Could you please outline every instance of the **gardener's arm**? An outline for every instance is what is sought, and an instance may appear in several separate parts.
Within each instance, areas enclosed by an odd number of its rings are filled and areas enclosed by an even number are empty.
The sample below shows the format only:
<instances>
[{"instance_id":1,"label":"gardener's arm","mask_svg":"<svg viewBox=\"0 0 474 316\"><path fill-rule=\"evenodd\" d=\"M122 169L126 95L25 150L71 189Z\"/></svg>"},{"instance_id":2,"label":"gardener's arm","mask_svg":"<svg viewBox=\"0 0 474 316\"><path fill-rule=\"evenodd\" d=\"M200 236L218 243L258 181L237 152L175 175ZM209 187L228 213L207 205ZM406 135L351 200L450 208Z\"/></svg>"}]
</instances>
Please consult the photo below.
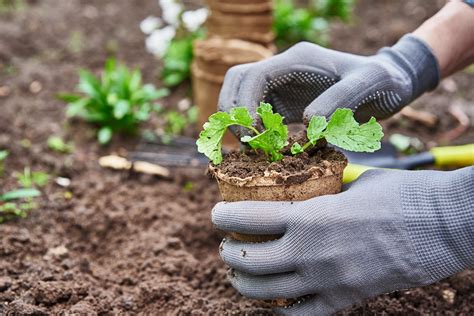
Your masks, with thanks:
<instances>
[{"instance_id":1,"label":"gardener's arm","mask_svg":"<svg viewBox=\"0 0 474 316\"><path fill-rule=\"evenodd\" d=\"M394 290L429 284L467 268L474 267L474 166L450 172L430 171L395 171L373 170L367 172L342 193L314 198L303 202L256 202L249 201L217 204L213 211L212 220L219 229L247 234L283 234L282 238L274 241L253 244L240 242L230 239L223 242L220 248L222 258L234 271L229 278L234 287L245 296L258 299L295 298L306 297L293 306L278 311L284 314L301 315L327 315L369 297Z\"/></svg>"},{"instance_id":2,"label":"gardener's arm","mask_svg":"<svg viewBox=\"0 0 474 316\"><path fill-rule=\"evenodd\" d=\"M434 16L428 20L415 31L413 35L425 41L431 48L438 61L440 68L441 76L446 77L474 62L474 8L470 9L462 0L454 0L448 2L444 8Z\"/></svg>"},{"instance_id":3,"label":"gardener's arm","mask_svg":"<svg viewBox=\"0 0 474 316\"><path fill-rule=\"evenodd\" d=\"M263 61L234 67L227 73L221 93L219 103L220 109L226 111L235 106L247 106L253 114L260 100L271 103L276 111L285 116L287 123L302 121L314 115L330 116L338 107L352 108L359 120L366 120L372 116L379 118L389 117L422 94L435 88L441 77L447 76L473 62L474 58L474 9L459 0L452 0L440 12L427 21L414 32L403 37L394 46L381 49L376 55L365 57L331 50L309 43L299 43L283 53Z\"/></svg>"}]
</instances>

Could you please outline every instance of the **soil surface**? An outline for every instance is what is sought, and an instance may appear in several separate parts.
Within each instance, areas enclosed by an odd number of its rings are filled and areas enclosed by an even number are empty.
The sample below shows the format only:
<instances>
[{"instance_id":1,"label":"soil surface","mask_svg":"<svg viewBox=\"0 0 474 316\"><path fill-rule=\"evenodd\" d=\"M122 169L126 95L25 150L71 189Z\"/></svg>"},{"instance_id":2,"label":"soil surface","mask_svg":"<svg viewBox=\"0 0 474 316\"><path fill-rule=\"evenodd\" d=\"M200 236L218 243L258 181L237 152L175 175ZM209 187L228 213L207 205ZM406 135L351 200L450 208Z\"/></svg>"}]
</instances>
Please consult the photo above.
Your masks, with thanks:
<instances>
[{"instance_id":1,"label":"soil surface","mask_svg":"<svg viewBox=\"0 0 474 316\"><path fill-rule=\"evenodd\" d=\"M249 151L243 153L234 151L224 155L222 163L217 167L219 171L230 177L246 178L259 176L262 177L271 172L273 175L277 173L279 177L276 181L283 184L296 184L304 182L312 176L321 176L326 173L326 169L330 168L341 171L347 163L347 160L343 154L329 147L323 147L311 154L305 152L295 156L285 156L282 160L274 162L269 162L268 158L263 152Z\"/></svg>"},{"instance_id":2,"label":"soil surface","mask_svg":"<svg viewBox=\"0 0 474 316\"><path fill-rule=\"evenodd\" d=\"M58 176L70 178L72 183L66 189L52 181L46 186L36 208L27 217L0 225L0 314L39 315L66 313L73 314L219 314L271 315L271 310L261 303L241 297L226 280L226 268L218 256L218 247L222 237L213 229L210 219L210 211L219 198L216 183L204 177L204 170L174 170L171 180L104 170L98 166L97 157L111 153L127 153L139 140L116 137L109 147L101 148L96 143L94 130L84 123L66 120L64 113L64 105L55 98L57 93L72 90L77 83L77 67L83 67L98 73L107 56L114 55L129 65L142 69L145 81L160 85L156 75L160 64L144 50L144 37L138 27L140 21L151 14L160 15L156 1L142 0L67 0L26 0L16 11L0 11L0 149L6 149L11 153L5 164L6 171L0 182L1 192L17 188L14 172L21 172L26 166ZM334 24L332 32L334 48L364 54L374 53L380 46L393 44L403 33L410 31L435 12L444 1L379 1L359 0L353 25ZM376 297L344 311L340 315L408 314L413 315L447 314L466 315L473 314L474 290L474 272L469 270L430 286L399 291ZM434 126L427 126L402 117L394 118L385 122L385 134L399 132L419 138L425 147L442 144L445 134L456 127L457 122L450 110L453 105L469 118L468 130L449 142L462 144L473 141L474 95L474 73L465 71L443 81L438 89L416 101L413 107L433 113L440 121ZM46 142L50 135L58 135L75 142L75 151L67 156L48 151ZM189 84L176 88L163 106L175 106L177 101L188 94Z\"/></svg>"}]
</instances>

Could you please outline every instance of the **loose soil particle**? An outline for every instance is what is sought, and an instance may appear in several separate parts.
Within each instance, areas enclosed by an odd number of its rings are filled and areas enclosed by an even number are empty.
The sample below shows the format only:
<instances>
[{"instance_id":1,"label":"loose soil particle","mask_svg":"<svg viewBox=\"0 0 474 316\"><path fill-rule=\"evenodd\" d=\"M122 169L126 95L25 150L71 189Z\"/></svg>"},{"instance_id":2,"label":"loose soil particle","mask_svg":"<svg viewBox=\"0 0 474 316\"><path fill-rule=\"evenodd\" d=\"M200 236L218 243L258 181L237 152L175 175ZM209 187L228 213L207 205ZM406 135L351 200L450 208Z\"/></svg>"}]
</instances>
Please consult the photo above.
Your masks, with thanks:
<instances>
[{"instance_id":1,"label":"loose soil particle","mask_svg":"<svg viewBox=\"0 0 474 316\"><path fill-rule=\"evenodd\" d=\"M56 93L72 90L77 82L76 71L79 66L98 71L103 65L104 59L118 47L118 58L143 70L145 82L153 81L157 73L156 60L144 50L144 38L138 28L139 21L151 14L159 14L156 2L143 0L65 1L48 0L30 1L25 9L0 16L0 87L8 87L9 94L0 97L0 147L10 151L5 177L0 178L0 189L9 190L17 185L12 173L30 165L33 170L44 170L71 179L72 199L64 199L65 189L50 183L39 200L39 207L24 219L0 225L0 314L41 315L65 313L74 314L224 315L235 314L263 315L272 313L264 304L240 296L226 279L227 269L217 254L221 237L213 228L210 219L210 210L220 197L215 183L204 178L199 170L194 174L176 171L172 182L141 175L132 176L101 169L96 160L101 156L133 147L135 141L122 138L116 138L110 148L103 149L96 145L94 131L80 122L65 124L64 105L55 98ZM390 44L400 35L411 30L436 10L436 5L427 1L376 1L360 0L358 6L357 23L353 29L336 26L333 35L335 48L368 54L376 51L381 45ZM377 297L340 313L339 315L394 315L473 314L474 290L474 271L469 270L426 287L399 291ZM446 118L446 106L454 97L474 99L473 74L457 74L453 79L459 92L453 93L441 88L421 99L416 105ZM436 133L452 129L451 121L445 120L434 129L427 129L411 123L392 120L387 123L386 133L401 131L420 138L426 143L435 140ZM48 137L56 133L63 133L77 145L74 154L67 156L50 153L46 144ZM81 32L85 37L80 50L70 48L73 32ZM175 92L163 105L173 105L186 94L186 85ZM61 246L68 248L67 256L44 256L51 250ZM31 91L29 87L34 80L42 84L41 91ZM194 183L192 192L183 192L182 186L190 180ZM472 129L457 142L467 143L474 135Z\"/></svg>"}]
</instances>

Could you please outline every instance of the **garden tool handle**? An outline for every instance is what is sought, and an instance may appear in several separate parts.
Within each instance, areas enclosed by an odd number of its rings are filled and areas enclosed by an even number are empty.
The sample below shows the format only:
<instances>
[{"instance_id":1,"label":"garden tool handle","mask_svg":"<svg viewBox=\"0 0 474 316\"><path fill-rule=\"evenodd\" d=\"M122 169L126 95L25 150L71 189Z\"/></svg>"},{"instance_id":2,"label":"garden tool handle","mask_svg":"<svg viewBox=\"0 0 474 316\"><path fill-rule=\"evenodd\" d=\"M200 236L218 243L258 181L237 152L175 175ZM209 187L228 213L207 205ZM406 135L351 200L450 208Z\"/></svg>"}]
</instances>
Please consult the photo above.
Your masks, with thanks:
<instances>
[{"instance_id":1,"label":"garden tool handle","mask_svg":"<svg viewBox=\"0 0 474 316\"><path fill-rule=\"evenodd\" d=\"M351 163L349 163L344 170L343 175L343 183L345 184L351 182L355 180L363 173L368 170L375 169L379 169L379 168L368 166Z\"/></svg>"},{"instance_id":2,"label":"garden tool handle","mask_svg":"<svg viewBox=\"0 0 474 316\"><path fill-rule=\"evenodd\" d=\"M462 167L474 165L474 144L469 144L465 145L455 146L435 147L431 148L430 151L434 158L436 166L441 167L449 166Z\"/></svg>"}]
</instances>

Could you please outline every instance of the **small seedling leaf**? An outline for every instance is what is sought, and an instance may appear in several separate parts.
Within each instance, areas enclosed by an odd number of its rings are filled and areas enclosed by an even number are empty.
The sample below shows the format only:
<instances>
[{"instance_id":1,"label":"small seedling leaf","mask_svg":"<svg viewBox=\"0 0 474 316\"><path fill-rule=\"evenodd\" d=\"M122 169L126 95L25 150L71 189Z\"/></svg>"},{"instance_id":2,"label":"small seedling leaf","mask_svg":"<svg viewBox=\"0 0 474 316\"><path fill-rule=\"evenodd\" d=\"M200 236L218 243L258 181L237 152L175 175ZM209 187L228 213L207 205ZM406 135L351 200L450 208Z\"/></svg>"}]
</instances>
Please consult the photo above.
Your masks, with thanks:
<instances>
[{"instance_id":1,"label":"small seedling leaf","mask_svg":"<svg viewBox=\"0 0 474 316\"><path fill-rule=\"evenodd\" d=\"M112 129L109 127L108 126L101 128L98 132L97 137L98 135L98 140L100 144L106 144L111 140L112 136Z\"/></svg>"},{"instance_id":2,"label":"small seedling leaf","mask_svg":"<svg viewBox=\"0 0 474 316\"><path fill-rule=\"evenodd\" d=\"M24 189L20 189L4 193L4 194L0 195L0 200L5 201L9 201L18 199L29 198L37 197L41 195L41 192L36 189L32 188L22 188Z\"/></svg>"}]
</instances>

